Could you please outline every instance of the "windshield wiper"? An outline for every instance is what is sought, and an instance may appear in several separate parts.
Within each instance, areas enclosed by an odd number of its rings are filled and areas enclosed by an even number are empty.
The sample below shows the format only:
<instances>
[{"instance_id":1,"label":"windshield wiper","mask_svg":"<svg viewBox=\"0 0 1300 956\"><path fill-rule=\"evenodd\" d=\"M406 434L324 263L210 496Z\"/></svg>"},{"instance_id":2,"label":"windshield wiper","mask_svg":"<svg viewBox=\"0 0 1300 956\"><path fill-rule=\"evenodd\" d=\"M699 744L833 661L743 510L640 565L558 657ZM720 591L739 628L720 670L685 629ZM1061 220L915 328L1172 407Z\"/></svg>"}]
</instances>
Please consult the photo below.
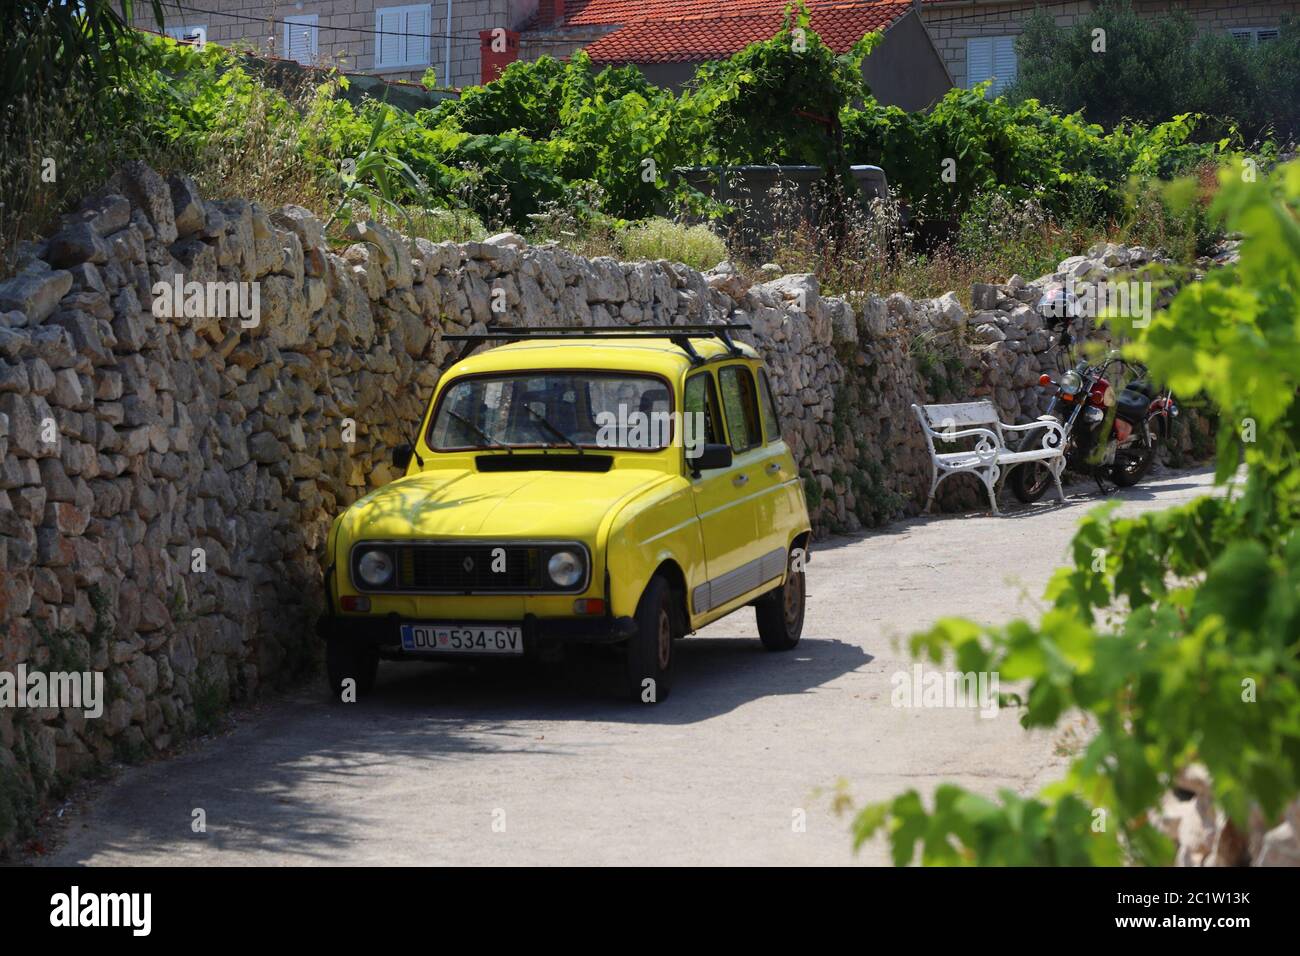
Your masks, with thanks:
<instances>
[{"instance_id":1,"label":"windshield wiper","mask_svg":"<svg viewBox=\"0 0 1300 956\"><path fill-rule=\"evenodd\" d=\"M488 442L492 446L504 448L508 454L513 454L513 449L508 445L488 433L469 419L453 410L446 409L447 414L473 431L481 438Z\"/></svg>"},{"instance_id":2,"label":"windshield wiper","mask_svg":"<svg viewBox=\"0 0 1300 956\"><path fill-rule=\"evenodd\" d=\"M550 433L576 450L580 455L584 454L584 450L580 444L560 430L543 415L535 410L525 402L523 406L532 417Z\"/></svg>"}]
</instances>

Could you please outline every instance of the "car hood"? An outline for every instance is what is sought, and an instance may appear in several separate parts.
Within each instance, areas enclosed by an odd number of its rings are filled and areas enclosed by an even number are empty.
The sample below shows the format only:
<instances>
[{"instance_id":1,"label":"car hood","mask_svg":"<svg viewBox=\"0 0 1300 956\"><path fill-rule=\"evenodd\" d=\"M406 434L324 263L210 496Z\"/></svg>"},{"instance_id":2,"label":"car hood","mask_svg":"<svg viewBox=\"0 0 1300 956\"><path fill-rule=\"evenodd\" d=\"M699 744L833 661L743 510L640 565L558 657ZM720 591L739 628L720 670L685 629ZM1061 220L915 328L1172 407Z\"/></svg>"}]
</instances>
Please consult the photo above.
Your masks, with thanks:
<instances>
[{"instance_id":1,"label":"car hood","mask_svg":"<svg viewBox=\"0 0 1300 956\"><path fill-rule=\"evenodd\" d=\"M593 542L605 516L627 499L671 478L660 470L618 469L596 474L550 471L483 473L473 470L433 470L399 479L359 499L346 513L344 524L351 539L395 539L467 536L510 538L560 537Z\"/></svg>"}]
</instances>

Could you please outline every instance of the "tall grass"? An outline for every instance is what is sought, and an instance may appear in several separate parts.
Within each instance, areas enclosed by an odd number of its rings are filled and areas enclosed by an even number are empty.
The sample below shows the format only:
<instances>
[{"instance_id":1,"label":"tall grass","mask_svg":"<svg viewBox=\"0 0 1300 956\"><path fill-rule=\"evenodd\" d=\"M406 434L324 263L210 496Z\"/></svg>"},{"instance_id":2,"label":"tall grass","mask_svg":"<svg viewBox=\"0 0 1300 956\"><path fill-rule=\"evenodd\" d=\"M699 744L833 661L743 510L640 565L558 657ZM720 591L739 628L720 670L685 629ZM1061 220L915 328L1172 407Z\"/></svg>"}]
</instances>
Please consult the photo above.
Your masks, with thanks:
<instances>
[{"instance_id":1,"label":"tall grass","mask_svg":"<svg viewBox=\"0 0 1300 956\"><path fill-rule=\"evenodd\" d=\"M653 260L664 259L683 263L702 272L729 258L726 243L705 224L685 225L662 218L654 218L624 228L618 235L624 257L633 260Z\"/></svg>"},{"instance_id":2,"label":"tall grass","mask_svg":"<svg viewBox=\"0 0 1300 956\"><path fill-rule=\"evenodd\" d=\"M884 295L901 290L914 297L934 297L953 290L969 308L972 283L1006 281L1016 274L1028 280L1055 270L1058 263L1098 242L1118 242L1158 248L1179 261L1189 263L1215 241L1217 234L1207 226L1204 211L1208 198L1201 196L1184 208L1158 184L1133 183L1126 215L1117 220L1099 219L1091 209L1078 209L1068 218L1053 216L1033 199L1012 200L999 191L976 195L956 225L937 234L925 222L909 219L904 205L895 200L849 201L828 191L815 190L811 200L779 186L767 196L775 224L763 253L786 273L803 272L815 274L825 294L874 293ZM757 276L758 257L750 256L744 265Z\"/></svg>"},{"instance_id":3,"label":"tall grass","mask_svg":"<svg viewBox=\"0 0 1300 956\"><path fill-rule=\"evenodd\" d=\"M327 135L326 114L314 108L322 97L333 96L327 89L314 86L305 79L276 87L250 83L238 98L231 96L226 114L212 124L204 138L179 142L155 153L154 165L164 171L183 171L192 175L205 198L241 198L273 208L287 203L311 209L323 218L339 201L340 192L336 179L304 160L301 145L306 137Z\"/></svg>"}]
</instances>

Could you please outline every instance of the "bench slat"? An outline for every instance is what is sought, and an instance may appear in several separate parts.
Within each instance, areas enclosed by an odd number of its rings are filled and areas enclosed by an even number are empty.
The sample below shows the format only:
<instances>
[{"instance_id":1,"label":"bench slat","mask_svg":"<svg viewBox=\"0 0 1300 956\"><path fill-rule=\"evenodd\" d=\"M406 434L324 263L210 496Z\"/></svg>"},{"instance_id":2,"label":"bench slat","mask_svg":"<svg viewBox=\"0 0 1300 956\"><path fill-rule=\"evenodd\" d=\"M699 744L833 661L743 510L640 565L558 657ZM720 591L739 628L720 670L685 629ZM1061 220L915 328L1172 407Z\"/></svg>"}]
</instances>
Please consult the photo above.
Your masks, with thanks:
<instances>
[{"instance_id":1,"label":"bench slat","mask_svg":"<svg viewBox=\"0 0 1300 956\"><path fill-rule=\"evenodd\" d=\"M970 426L976 426L997 423L999 419L997 410L991 402L982 401L947 405L928 405L922 406L931 427L937 429L952 426L958 429Z\"/></svg>"}]
</instances>

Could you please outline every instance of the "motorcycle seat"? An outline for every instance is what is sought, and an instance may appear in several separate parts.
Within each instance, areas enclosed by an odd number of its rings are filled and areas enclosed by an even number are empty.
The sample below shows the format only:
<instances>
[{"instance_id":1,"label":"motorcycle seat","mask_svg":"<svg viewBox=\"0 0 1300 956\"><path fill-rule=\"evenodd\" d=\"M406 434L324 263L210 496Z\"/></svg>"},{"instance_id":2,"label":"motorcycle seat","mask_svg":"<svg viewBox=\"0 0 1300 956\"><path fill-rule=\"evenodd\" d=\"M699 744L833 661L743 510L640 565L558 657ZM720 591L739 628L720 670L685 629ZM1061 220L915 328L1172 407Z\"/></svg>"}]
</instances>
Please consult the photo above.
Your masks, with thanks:
<instances>
[{"instance_id":1,"label":"motorcycle seat","mask_svg":"<svg viewBox=\"0 0 1300 956\"><path fill-rule=\"evenodd\" d=\"M1117 415L1127 421L1135 423L1140 421L1146 416L1147 410L1152 400L1149 396L1129 388L1125 388L1120 394L1117 400Z\"/></svg>"}]
</instances>

